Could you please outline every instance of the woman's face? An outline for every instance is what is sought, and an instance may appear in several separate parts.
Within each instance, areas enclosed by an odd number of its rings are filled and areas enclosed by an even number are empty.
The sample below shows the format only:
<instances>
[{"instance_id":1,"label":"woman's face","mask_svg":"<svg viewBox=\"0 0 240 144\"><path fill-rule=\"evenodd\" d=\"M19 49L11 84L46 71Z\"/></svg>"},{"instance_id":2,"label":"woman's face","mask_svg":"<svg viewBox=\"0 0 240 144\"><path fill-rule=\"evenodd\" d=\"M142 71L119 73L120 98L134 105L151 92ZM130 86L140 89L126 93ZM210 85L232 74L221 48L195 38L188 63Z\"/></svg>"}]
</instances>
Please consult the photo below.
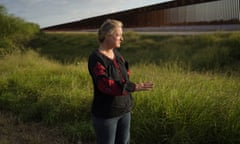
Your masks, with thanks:
<instances>
[{"instance_id":1,"label":"woman's face","mask_svg":"<svg viewBox=\"0 0 240 144\"><path fill-rule=\"evenodd\" d=\"M106 39L107 41L107 45L108 43L109 47L115 48L119 48L121 45L122 40L123 42L123 32L121 27L117 28L116 28L114 32L111 34L107 35Z\"/></svg>"}]
</instances>

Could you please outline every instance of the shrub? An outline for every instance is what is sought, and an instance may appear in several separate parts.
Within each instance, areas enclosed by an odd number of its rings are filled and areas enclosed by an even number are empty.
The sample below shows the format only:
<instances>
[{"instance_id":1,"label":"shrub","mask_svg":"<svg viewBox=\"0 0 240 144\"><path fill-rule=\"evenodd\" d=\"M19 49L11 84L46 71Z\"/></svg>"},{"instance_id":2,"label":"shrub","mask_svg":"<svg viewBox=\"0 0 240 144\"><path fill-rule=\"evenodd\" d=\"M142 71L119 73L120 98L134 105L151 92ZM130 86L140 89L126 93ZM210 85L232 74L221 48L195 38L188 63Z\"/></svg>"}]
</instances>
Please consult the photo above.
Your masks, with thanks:
<instances>
[{"instance_id":1,"label":"shrub","mask_svg":"<svg viewBox=\"0 0 240 144\"><path fill-rule=\"evenodd\" d=\"M39 26L35 24L26 22L22 19L8 14L4 6L0 5L0 24L1 22L0 29L0 55L5 55L6 53L10 53L17 49L23 49L25 44L35 36L35 34L39 32Z\"/></svg>"}]
</instances>

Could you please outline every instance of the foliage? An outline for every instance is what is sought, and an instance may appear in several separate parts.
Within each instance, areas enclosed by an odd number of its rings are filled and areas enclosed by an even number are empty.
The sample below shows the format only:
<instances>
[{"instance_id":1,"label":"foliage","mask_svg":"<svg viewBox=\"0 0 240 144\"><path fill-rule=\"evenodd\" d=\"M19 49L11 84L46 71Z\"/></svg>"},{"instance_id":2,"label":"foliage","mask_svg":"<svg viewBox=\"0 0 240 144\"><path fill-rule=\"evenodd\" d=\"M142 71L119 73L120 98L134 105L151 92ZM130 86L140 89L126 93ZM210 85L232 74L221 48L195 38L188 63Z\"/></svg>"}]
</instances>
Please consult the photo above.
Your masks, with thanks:
<instances>
[{"instance_id":1,"label":"foliage","mask_svg":"<svg viewBox=\"0 0 240 144\"><path fill-rule=\"evenodd\" d=\"M158 65L162 65L166 62L176 62L194 71L226 71L239 73L240 55L240 41L239 43L240 36L240 32L225 33L221 33L197 35L176 36L162 35L139 35L133 32L125 32L124 39L121 49L119 49L132 66L133 65L143 62L144 63L153 63ZM86 60L93 49L98 47L97 37L95 33L72 34L66 33L51 33L49 34L43 34L32 41L30 45L40 53L50 58L52 58L64 63L75 63L80 60Z\"/></svg>"},{"instance_id":2,"label":"foliage","mask_svg":"<svg viewBox=\"0 0 240 144\"><path fill-rule=\"evenodd\" d=\"M97 38L95 34L85 33L79 34L59 33L41 33L41 34L30 42L29 45L31 47L37 51L41 54L51 59L55 59L61 62L62 63L77 63L78 61L85 60L87 59L92 50L97 48L98 46Z\"/></svg>"},{"instance_id":3,"label":"foliage","mask_svg":"<svg viewBox=\"0 0 240 144\"><path fill-rule=\"evenodd\" d=\"M175 63L169 63L159 68L157 65L147 64L134 66L132 70L134 74L132 78L135 81L143 81L152 80L155 85L153 91L149 92L134 93L135 103L135 107L132 116L132 132L131 134L134 139L132 143L166 143L170 144L187 143L197 144L220 143L238 143L240 140L238 137L240 128L239 125L239 119L240 121L238 106L240 104L239 77L234 77L221 74L201 73L201 74L184 70L182 67Z\"/></svg>"},{"instance_id":4,"label":"foliage","mask_svg":"<svg viewBox=\"0 0 240 144\"><path fill-rule=\"evenodd\" d=\"M7 13L7 11L4 6L0 5L0 24L1 22L0 29L0 56L9 53L16 50L17 49L23 49L25 44L35 36L35 34L39 32L39 26L35 24L26 22L22 19L14 16Z\"/></svg>"},{"instance_id":5,"label":"foliage","mask_svg":"<svg viewBox=\"0 0 240 144\"><path fill-rule=\"evenodd\" d=\"M1 76L0 85L0 109L11 111L20 117L23 121L29 121L44 122L45 124L59 126L66 132L71 131L73 133L69 128L72 124L75 125L74 129L75 135L79 135L84 131L84 136L91 132L92 132L91 127L81 126L81 123L89 123L90 115L89 110L89 106L91 99L90 89L92 88L86 68L86 62L82 62L77 66L73 65L65 66L39 56L36 52L29 51L22 53L16 53L6 56L0 60L0 78Z\"/></svg>"},{"instance_id":6,"label":"foliage","mask_svg":"<svg viewBox=\"0 0 240 144\"><path fill-rule=\"evenodd\" d=\"M221 73L199 73L184 69L181 65L175 62L170 62L160 66L149 63L140 63L132 66L132 81L138 82L145 81L153 81L154 85L154 91L134 93L135 105L132 115L131 143L138 143L202 143L239 143L240 120L238 107L240 103L239 76L237 76ZM65 135L72 141L77 141L80 139L83 141L94 141L94 135L91 124L90 108L92 97L92 83L88 73L86 60L79 61L76 65L70 64L66 65L60 64L56 61L47 59L32 51L21 53L16 53L6 56L0 60L0 108L6 110L13 112L25 121L40 121L50 126L56 126L62 129Z\"/></svg>"},{"instance_id":7,"label":"foliage","mask_svg":"<svg viewBox=\"0 0 240 144\"><path fill-rule=\"evenodd\" d=\"M139 35L132 33L130 37L125 37L126 41L123 45L122 52L129 60L133 64L138 63L143 61L146 62L146 61L160 65L170 61L175 62L182 63L188 67L189 65L192 70L202 71L215 70L224 71L228 71L233 69L239 72L240 56L240 49L239 51L240 43L240 32L222 33L218 33L211 34L193 35L178 36L160 35ZM132 55L136 56L136 57L132 57ZM134 40L137 38L139 40ZM135 59L138 57L140 59Z\"/></svg>"}]
</instances>

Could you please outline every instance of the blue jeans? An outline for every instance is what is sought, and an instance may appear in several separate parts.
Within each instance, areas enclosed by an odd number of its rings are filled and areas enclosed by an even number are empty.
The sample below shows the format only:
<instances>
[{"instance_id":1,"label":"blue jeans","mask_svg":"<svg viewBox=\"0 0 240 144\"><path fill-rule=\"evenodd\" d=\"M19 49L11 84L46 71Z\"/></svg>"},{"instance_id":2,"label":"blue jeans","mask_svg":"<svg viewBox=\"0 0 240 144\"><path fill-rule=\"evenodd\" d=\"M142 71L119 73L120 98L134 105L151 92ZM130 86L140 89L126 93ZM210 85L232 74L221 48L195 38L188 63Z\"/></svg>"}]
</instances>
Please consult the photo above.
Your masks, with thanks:
<instances>
[{"instance_id":1,"label":"blue jeans","mask_svg":"<svg viewBox=\"0 0 240 144\"><path fill-rule=\"evenodd\" d=\"M130 126L131 116L130 112L127 113L122 115L122 116L111 118L100 118L93 116L93 126L95 131L97 142L97 144L129 144L130 138Z\"/></svg>"}]
</instances>

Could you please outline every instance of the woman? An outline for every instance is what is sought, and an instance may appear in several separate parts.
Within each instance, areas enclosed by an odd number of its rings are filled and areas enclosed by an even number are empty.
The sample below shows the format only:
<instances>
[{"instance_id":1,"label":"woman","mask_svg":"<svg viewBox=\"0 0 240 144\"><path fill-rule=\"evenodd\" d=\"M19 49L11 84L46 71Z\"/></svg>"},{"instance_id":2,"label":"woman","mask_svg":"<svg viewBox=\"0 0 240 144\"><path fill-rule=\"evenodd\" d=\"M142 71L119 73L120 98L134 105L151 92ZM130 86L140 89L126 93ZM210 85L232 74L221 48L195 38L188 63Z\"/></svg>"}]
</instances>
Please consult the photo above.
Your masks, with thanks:
<instances>
[{"instance_id":1,"label":"woman","mask_svg":"<svg viewBox=\"0 0 240 144\"><path fill-rule=\"evenodd\" d=\"M98 34L99 44L99 48L93 51L93 53L89 56L88 65L89 72L92 78L94 87L94 96L91 111L93 115L93 126L96 134L97 144L128 144L130 139L130 121L131 117L130 113L133 105L131 93L135 91L147 90L151 90L154 84L150 83L134 83L129 80L129 71L128 64L121 55L115 48L120 48L120 45L123 40L123 32L122 28L123 24L117 20L108 19L103 23L99 29Z\"/></svg>"}]
</instances>

